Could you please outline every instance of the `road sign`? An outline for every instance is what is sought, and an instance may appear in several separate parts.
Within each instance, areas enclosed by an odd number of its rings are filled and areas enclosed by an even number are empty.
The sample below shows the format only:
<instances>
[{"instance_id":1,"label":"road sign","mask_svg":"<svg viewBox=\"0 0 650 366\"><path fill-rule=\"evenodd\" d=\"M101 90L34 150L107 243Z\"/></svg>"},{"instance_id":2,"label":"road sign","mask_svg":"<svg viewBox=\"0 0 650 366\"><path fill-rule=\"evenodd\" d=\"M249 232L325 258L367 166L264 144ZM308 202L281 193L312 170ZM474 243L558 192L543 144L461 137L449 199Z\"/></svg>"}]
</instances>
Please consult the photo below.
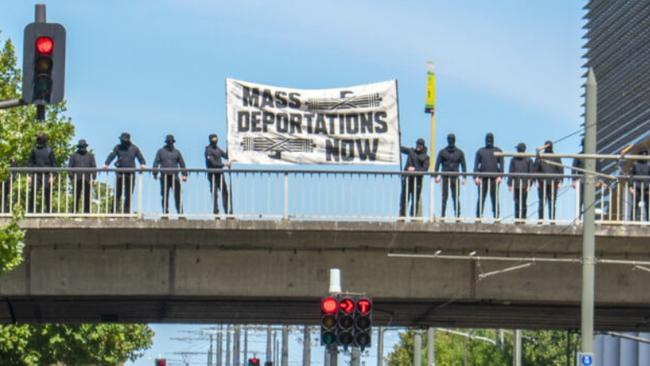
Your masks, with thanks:
<instances>
[{"instance_id":1,"label":"road sign","mask_svg":"<svg viewBox=\"0 0 650 366\"><path fill-rule=\"evenodd\" d=\"M577 366L594 366L594 361L593 354L591 353L578 353L577 360Z\"/></svg>"}]
</instances>

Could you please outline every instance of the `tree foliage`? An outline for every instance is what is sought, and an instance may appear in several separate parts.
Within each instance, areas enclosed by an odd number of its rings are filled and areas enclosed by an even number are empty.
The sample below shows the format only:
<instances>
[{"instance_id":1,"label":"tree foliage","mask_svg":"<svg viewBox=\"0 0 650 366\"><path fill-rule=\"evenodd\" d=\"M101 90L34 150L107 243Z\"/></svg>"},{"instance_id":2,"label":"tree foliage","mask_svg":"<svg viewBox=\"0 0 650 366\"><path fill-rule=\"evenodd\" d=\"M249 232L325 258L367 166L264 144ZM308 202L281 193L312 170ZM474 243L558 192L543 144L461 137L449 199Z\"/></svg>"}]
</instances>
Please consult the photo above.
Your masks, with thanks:
<instances>
[{"instance_id":1,"label":"tree foliage","mask_svg":"<svg viewBox=\"0 0 650 366\"><path fill-rule=\"evenodd\" d=\"M151 346L154 332L146 325L97 324L64 325L58 324L46 324L44 325L10 325L0 326L0 357L3 366L27 366L63 364L70 366L83 365L106 366L114 366L130 360L134 360L141 356L143 351Z\"/></svg>"},{"instance_id":2,"label":"tree foliage","mask_svg":"<svg viewBox=\"0 0 650 366\"><path fill-rule=\"evenodd\" d=\"M471 339L440 330L436 331L435 342L436 365L447 366L512 366L514 335L510 332L505 332L504 343L499 342L498 331L489 329L473 330L464 329L459 331L473 335L494 340L498 345L481 340ZM572 360L578 337L564 331L541 330L543 331L523 331L522 337L523 365L537 365L562 366L567 364L567 335L569 339L569 353ZM396 344L388 357L389 366L413 365L414 338L415 332L411 329L399 334L400 341ZM427 366L426 345L426 332L422 332L422 366Z\"/></svg>"}]
</instances>

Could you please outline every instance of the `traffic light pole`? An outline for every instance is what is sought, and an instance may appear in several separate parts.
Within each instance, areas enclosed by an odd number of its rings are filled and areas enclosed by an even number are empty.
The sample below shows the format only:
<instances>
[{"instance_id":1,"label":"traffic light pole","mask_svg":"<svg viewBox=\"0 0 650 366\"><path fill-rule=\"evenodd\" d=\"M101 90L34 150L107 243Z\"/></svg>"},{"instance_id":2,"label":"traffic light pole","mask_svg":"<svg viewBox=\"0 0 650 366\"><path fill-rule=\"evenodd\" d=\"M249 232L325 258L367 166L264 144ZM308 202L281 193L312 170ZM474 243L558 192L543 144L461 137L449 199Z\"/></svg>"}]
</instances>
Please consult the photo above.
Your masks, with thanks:
<instances>
[{"instance_id":1,"label":"traffic light pole","mask_svg":"<svg viewBox=\"0 0 650 366\"><path fill-rule=\"evenodd\" d=\"M352 366L360 366L360 349L357 347L353 347L351 348L350 357L351 355L350 364Z\"/></svg>"},{"instance_id":2,"label":"traffic light pole","mask_svg":"<svg viewBox=\"0 0 650 366\"><path fill-rule=\"evenodd\" d=\"M384 328L379 326L378 330L378 334L377 359L377 366L383 366L383 358L384 338Z\"/></svg>"},{"instance_id":3,"label":"traffic light pole","mask_svg":"<svg viewBox=\"0 0 650 366\"><path fill-rule=\"evenodd\" d=\"M427 350L428 366L435 366L435 328L431 327L428 328L427 341Z\"/></svg>"},{"instance_id":4,"label":"traffic light pole","mask_svg":"<svg viewBox=\"0 0 650 366\"><path fill-rule=\"evenodd\" d=\"M282 354L281 365L284 366L288 366L288 343L289 334L288 330L288 326L284 325L282 328Z\"/></svg>"},{"instance_id":5,"label":"traffic light pole","mask_svg":"<svg viewBox=\"0 0 650 366\"><path fill-rule=\"evenodd\" d=\"M267 329L266 348L266 366L269 366L273 364L272 353L272 330L271 325L268 325Z\"/></svg>"},{"instance_id":6,"label":"traffic light pole","mask_svg":"<svg viewBox=\"0 0 650 366\"><path fill-rule=\"evenodd\" d=\"M422 341L421 334L419 330L415 330L414 341L414 356L413 365L416 366L421 366L421 357Z\"/></svg>"},{"instance_id":7,"label":"traffic light pole","mask_svg":"<svg viewBox=\"0 0 650 366\"><path fill-rule=\"evenodd\" d=\"M303 334L303 366L310 366L311 364L311 335L309 326L305 325L304 327Z\"/></svg>"}]
</instances>

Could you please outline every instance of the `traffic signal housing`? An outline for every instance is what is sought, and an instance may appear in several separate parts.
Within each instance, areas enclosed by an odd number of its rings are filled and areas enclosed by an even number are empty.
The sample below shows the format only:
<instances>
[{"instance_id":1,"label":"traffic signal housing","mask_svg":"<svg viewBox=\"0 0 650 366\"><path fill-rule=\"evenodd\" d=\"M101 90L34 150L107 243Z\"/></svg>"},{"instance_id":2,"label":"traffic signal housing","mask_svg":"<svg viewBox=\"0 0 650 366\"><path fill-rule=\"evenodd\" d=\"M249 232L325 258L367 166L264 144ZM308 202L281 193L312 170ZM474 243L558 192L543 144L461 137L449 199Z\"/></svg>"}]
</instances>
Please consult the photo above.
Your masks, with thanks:
<instances>
[{"instance_id":1,"label":"traffic signal housing","mask_svg":"<svg viewBox=\"0 0 650 366\"><path fill-rule=\"evenodd\" d=\"M155 362L155 366L167 366L167 362L166 359L156 359Z\"/></svg>"},{"instance_id":2,"label":"traffic signal housing","mask_svg":"<svg viewBox=\"0 0 650 366\"><path fill-rule=\"evenodd\" d=\"M255 357L248 359L248 366L260 366L260 359Z\"/></svg>"},{"instance_id":3,"label":"traffic signal housing","mask_svg":"<svg viewBox=\"0 0 650 366\"><path fill-rule=\"evenodd\" d=\"M54 23L31 23L26 26L24 31L22 100L28 104L42 105L59 103L63 100L64 94L65 66L66 32L62 25Z\"/></svg>"},{"instance_id":4,"label":"traffic signal housing","mask_svg":"<svg viewBox=\"0 0 650 366\"><path fill-rule=\"evenodd\" d=\"M351 345L354 339L354 318L355 302L353 298L349 297L342 297L339 302L339 309L337 323L337 335L338 343L346 348Z\"/></svg>"},{"instance_id":5,"label":"traffic signal housing","mask_svg":"<svg viewBox=\"0 0 650 366\"><path fill-rule=\"evenodd\" d=\"M338 300L332 296L328 296L321 299L320 308L321 306L321 345L328 346L336 343L337 339L337 324Z\"/></svg>"},{"instance_id":6,"label":"traffic signal housing","mask_svg":"<svg viewBox=\"0 0 650 366\"><path fill-rule=\"evenodd\" d=\"M371 345L372 324L372 312L373 308L372 301L368 298L362 297L357 299L354 311L354 328L355 326L354 345L363 351L363 350Z\"/></svg>"}]
</instances>

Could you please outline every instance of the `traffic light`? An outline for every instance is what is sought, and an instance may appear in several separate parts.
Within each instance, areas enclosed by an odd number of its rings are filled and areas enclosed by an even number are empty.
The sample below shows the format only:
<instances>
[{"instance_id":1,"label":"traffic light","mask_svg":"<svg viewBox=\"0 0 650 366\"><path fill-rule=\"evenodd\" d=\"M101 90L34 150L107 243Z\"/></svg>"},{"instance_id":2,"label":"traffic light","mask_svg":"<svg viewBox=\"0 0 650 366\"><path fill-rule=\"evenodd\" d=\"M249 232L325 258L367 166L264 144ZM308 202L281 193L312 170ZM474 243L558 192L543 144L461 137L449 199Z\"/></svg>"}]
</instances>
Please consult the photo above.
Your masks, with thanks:
<instances>
[{"instance_id":1,"label":"traffic light","mask_svg":"<svg viewBox=\"0 0 650 366\"><path fill-rule=\"evenodd\" d=\"M58 103L63 100L64 92L65 57L66 32L62 25L54 23L30 23L24 29L22 100L28 104L44 105Z\"/></svg>"},{"instance_id":2,"label":"traffic light","mask_svg":"<svg viewBox=\"0 0 650 366\"><path fill-rule=\"evenodd\" d=\"M167 366L167 364L166 359L156 359L155 362L155 366Z\"/></svg>"},{"instance_id":3,"label":"traffic light","mask_svg":"<svg viewBox=\"0 0 650 366\"><path fill-rule=\"evenodd\" d=\"M328 346L336 343L337 337L336 333L337 319L338 303L337 299L331 296L328 296L321 299L321 345Z\"/></svg>"},{"instance_id":4,"label":"traffic light","mask_svg":"<svg viewBox=\"0 0 650 366\"><path fill-rule=\"evenodd\" d=\"M372 301L368 298L362 297L357 300L354 312L354 342L355 346L359 347L362 351L371 345L372 308Z\"/></svg>"},{"instance_id":5,"label":"traffic light","mask_svg":"<svg viewBox=\"0 0 650 366\"><path fill-rule=\"evenodd\" d=\"M346 348L354 341L354 317L355 303L353 299L349 297L344 297L339 302L339 309L337 323L337 335L338 343Z\"/></svg>"},{"instance_id":6,"label":"traffic light","mask_svg":"<svg viewBox=\"0 0 650 366\"><path fill-rule=\"evenodd\" d=\"M255 357L248 359L248 366L260 366L260 359Z\"/></svg>"}]
</instances>

